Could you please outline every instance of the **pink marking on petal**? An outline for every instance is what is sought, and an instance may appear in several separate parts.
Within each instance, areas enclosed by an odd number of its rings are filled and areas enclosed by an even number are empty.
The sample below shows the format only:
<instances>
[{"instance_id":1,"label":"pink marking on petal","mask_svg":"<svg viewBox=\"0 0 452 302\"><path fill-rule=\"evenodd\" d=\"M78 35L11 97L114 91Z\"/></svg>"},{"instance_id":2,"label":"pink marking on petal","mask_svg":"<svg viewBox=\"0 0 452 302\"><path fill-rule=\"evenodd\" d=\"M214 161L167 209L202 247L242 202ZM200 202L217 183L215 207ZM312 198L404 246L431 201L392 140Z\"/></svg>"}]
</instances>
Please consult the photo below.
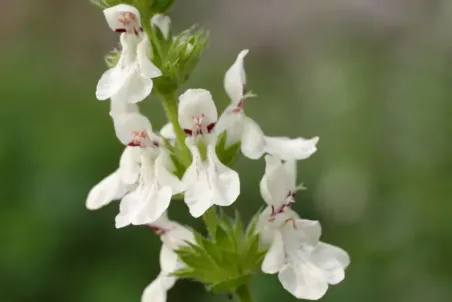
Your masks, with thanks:
<instances>
[{"instance_id":1,"label":"pink marking on petal","mask_svg":"<svg viewBox=\"0 0 452 302\"><path fill-rule=\"evenodd\" d=\"M237 105L237 106L232 109L232 112L235 113L239 113L243 110L244 104L244 99L242 99Z\"/></svg>"},{"instance_id":2,"label":"pink marking on petal","mask_svg":"<svg viewBox=\"0 0 452 302\"><path fill-rule=\"evenodd\" d=\"M146 224L148 225L144 225L153 231L159 236L163 235L167 230L164 229L157 226L150 224Z\"/></svg>"},{"instance_id":3,"label":"pink marking on petal","mask_svg":"<svg viewBox=\"0 0 452 302\"><path fill-rule=\"evenodd\" d=\"M212 133L211 132L215 126L216 125L215 121L214 123L212 123L207 126L207 129L208 133Z\"/></svg>"}]
</instances>

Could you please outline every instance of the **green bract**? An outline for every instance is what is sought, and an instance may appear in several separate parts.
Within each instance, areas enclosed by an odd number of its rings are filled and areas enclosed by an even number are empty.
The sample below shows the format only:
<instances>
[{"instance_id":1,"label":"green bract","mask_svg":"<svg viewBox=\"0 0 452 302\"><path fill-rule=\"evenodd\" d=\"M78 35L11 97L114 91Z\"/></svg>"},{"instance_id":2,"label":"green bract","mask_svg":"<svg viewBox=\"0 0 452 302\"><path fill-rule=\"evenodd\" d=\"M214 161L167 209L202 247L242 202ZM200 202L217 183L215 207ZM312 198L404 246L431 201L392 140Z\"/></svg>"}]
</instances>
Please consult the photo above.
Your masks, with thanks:
<instances>
[{"instance_id":1,"label":"green bract","mask_svg":"<svg viewBox=\"0 0 452 302\"><path fill-rule=\"evenodd\" d=\"M260 265L267 250L259 248L259 236L256 232L256 227L258 215L253 218L245 231L240 217L237 212L233 220L229 217L223 214L218 216L212 207L204 216L209 235L207 237L203 236L199 233L195 232L196 244L189 243L189 245L176 251L179 257L187 266L175 272L174 275L179 277L191 279L205 284L208 290L216 292L232 292L243 285L247 284L252 275Z\"/></svg>"}]
</instances>

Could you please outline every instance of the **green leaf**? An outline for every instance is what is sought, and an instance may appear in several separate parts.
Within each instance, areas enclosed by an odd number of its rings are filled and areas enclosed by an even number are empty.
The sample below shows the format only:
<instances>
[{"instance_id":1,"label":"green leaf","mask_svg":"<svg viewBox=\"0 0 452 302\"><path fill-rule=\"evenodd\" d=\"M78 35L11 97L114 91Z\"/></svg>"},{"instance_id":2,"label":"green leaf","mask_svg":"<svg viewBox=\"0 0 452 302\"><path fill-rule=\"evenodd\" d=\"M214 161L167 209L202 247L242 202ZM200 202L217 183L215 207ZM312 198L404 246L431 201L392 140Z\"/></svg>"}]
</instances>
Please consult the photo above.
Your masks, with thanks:
<instances>
[{"instance_id":1,"label":"green leaf","mask_svg":"<svg viewBox=\"0 0 452 302\"><path fill-rule=\"evenodd\" d=\"M220 209L217 214L213 208L211 213L206 213L205 218L209 230L209 234L213 234L212 230L215 225L215 231L213 236L206 237L197 232L194 233L196 243L190 242L186 242L186 246L179 249L176 252L182 262L185 263L186 267L174 273L175 276L192 279L204 283L210 291L234 291L248 282L251 276L261 263L266 251L259 248L259 235L255 231L258 215L255 216L249 224L245 233L242 220L237 210L233 220Z\"/></svg>"}]
</instances>

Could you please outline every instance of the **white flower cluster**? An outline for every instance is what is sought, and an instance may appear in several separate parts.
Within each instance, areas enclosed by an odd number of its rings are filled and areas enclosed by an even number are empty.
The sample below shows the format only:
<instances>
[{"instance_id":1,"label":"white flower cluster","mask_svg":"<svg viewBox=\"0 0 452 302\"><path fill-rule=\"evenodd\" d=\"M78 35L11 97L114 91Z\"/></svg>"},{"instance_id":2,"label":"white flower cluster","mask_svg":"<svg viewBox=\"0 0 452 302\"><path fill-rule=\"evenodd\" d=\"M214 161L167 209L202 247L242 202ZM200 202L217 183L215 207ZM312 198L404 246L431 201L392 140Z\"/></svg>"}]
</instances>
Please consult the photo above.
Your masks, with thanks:
<instances>
[{"instance_id":1,"label":"white flower cluster","mask_svg":"<svg viewBox=\"0 0 452 302\"><path fill-rule=\"evenodd\" d=\"M211 93L203 89L189 89L179 97L178 112L178 121L186 135L185 143L192 155L192 161L181 179L176 176L168 143L175 144L176 135L172 124L165 125L159 133L154 133L150 121L140 113L137 104L151 93L153 86L153 78L161 76L162 72L153 63L149 38L142 29L139 11L130 5L121 4L104 10L105 17L112 30L120 32L121 56L116 66L106 71L98 83L96 95L99 100L111 99L111 113L117 137L126 146L120 160L118 169L95 186L89 193L86 204L88 209L98 209L114 200L120 200L119 212L115 220L117 228L133 225L146 225L160 235L163 242L160 257L162 273L144 290L142 302L162 302L166 300L166 291L173 286L176 279L171 273L183 266L174 251L188 242L194 242L193 234L189 229L167 219L166 212L174 195L182 193L192 217L200 217L213 205L228 206L236 201L240 193L240 182L238 173L222 163L216 154L216 146L219 135L226 132L226 147L240 142L242 154L251 159L260 159L265 153L266 165L265 174L260 184L261 194L268 207L261 215L257 228L261 235L262 244L268 245L269 249L261 269L267 273L277 273L284 288L298 298L318 299L324 295L329 284L336 284L344 278L344 270L349 262L348 254L341 249L319 241L321 230L318 222L300 219L289 207L295 202L296 184L296 160L306 159L316 151L317 137L310 139L265 136L260 126L243 112L246 99L255 95L245 92L246 79L243 61L249 50L242 51L224 76L224 87L232 102L219 118ZM170 22L168 16L158 15L152 18L152 24L159 27L164 36L168 36Z\"/></svg>"}]
</instances>

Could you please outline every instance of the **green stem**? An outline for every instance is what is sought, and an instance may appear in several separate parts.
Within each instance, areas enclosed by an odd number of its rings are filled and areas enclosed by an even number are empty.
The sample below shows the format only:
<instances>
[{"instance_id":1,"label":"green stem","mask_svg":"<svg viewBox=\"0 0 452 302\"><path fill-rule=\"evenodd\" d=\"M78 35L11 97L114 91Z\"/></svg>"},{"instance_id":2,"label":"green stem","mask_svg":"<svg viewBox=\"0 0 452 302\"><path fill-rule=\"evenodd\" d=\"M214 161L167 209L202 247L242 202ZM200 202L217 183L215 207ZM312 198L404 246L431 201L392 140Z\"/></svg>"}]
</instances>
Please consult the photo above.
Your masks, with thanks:
<instances>
[{"instance_id":1,"label":"green stem","mask_svg":"<svg viewBox=\"0 0 452 302\"><path fill-rule=\"evenodd\" d=\"M190 152L187 147L185 143L185 138L186 136L180 125L178 121L178 116L177 99L174 94L169 94L167 95L161 95L161 101L163 105L164 109L169 120L173 126L176 137L176 147L179 152L184 165L187 167L191 164L191 157Z\"/></svg>"},{"instance_id":2,"label":"green stem","mask_svg":"<svg viewBox=\"0 0 452 302\"><path fill-rule=\"evenodd\" d=\"M235 293L236 297L239 302L253 302L250 289L248 283L237 288Z\"/></svg>"},{"instance_id":3,"label":"green stem","mask_svg":"<svg viewBox=\"0 0 452 302\"><path fill-rule=\"evenodd\" d=\"M211 206L203 215L203 219L205 223L209 234L212 239L215 239L216 237L216 231L217 227L218 219L214 206Z\"/></svg>"}]
</instances>

